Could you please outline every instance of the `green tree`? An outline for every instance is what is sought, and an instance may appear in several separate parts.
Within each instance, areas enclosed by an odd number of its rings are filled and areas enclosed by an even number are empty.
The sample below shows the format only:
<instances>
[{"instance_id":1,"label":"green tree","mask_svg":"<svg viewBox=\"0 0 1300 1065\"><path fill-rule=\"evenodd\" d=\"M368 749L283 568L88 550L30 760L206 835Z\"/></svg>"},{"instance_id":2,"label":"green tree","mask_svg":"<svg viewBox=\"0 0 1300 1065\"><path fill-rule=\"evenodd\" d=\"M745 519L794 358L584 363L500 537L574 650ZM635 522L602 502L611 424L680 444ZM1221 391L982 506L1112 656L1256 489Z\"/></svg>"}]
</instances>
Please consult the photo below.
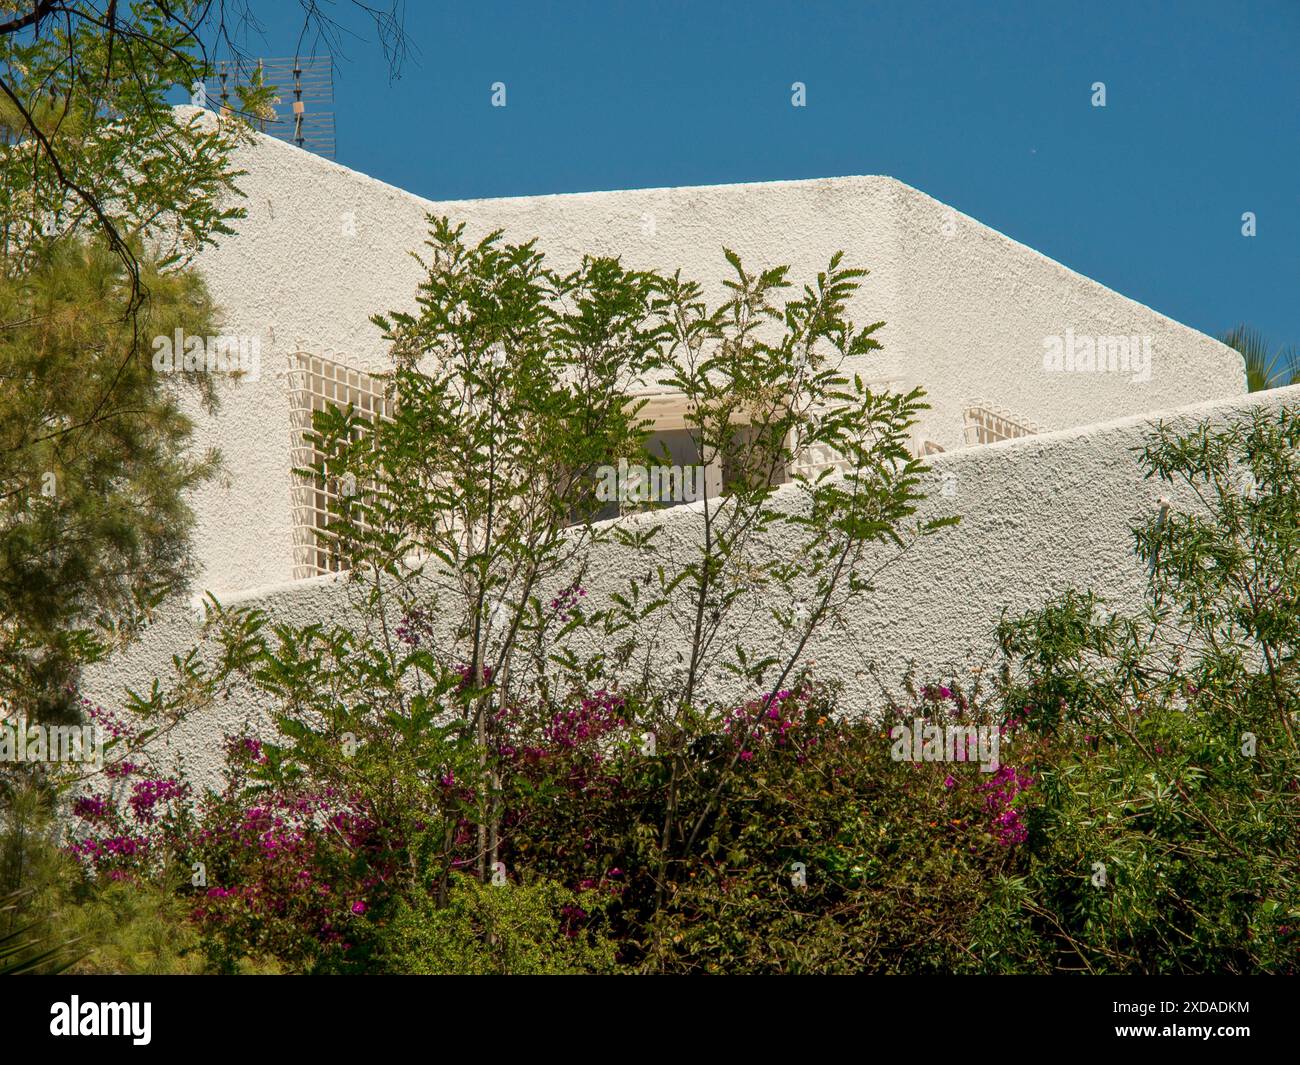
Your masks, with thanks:
<instances>
[{"instance_id":1,"label":"green tree","mask_svg":"<svg viewBox=\"0 0 1300 1065\"><path fill-rule=\"evenodd\" d=\"M333 408L317 414L312 439L321 461L303 472L333 499L324 542L347 569L354 620L271 627L258 611L213 609L221 665L182 661L176 689L155 688L135 708L159 721L173 716L237 679L269 699L278 736L261 738L264 761L249 769L249 789L222 801L238 804L268 788L297 797L348 796L338 813L367 834L337 854L338 867L354 867L364 851L389 894L447 902L454 870L470 868L483 883L502 854L509 738L520 714L542 730L568 700L615 682L642 693L636 726L659 734L656 789L670 796L652 833L655 862L675 872L700 843L728 781L745 765L746 736L716 765L691 761L690 744L727 726L736 688L769 702L803 673L812 634L838 620L853 597L869 594L872 574L945 522L911 523L924 468L905 446L921 395L874 393L860 377L878 326L856 329L845 313L862 273L834 258L825 272L785 301L786 268L752 274L730 253L729 298L709 309L693 281L625 269L614 259L587 259L568 274L551 269L533 243L509 245L496 233L474 244L445 219L434 218L416 311L377 317L392 345L391 417ZM661 548L662 525L629 515L667 502L642 499L609 522L595 486L620 457L656 465L638 388L658 384L676 390L699 463L723 471L720 487L706 478L683 544ZM586 575L611 560L629 580L600 604L584 599ZM245 859L233 853L209 864L250 875ZM696 800L679 808L678 789L691 789ZM387 911L371 896L366 914Z\"/></svg>"},{"instance_id":2,"label":"green tree","mask_svg":"<svg viewBox=\"0 0 1300 1065\"><path fill-rule=\"evenodd\" d=\"M210 408L218 398L212 379L182 374L164 381L151 368L153 338L180 328L188 335L211 335L219 317L191 268L196 256L244 216L232 152L249 133L242 116L261 116L275 102L274 89L254 74L236 79L232 107L218 116L171 105L177 89L187 94L215 69L209 49L222 49L246 70L239 35L253 13L249 3L141 0L129 4L35 0L0 5L0 409L4 417L0 457L0 699L35 716L66 711L66 690L77 668L130 634L160 595L182 591L189 573L187 493L215 469L215 455L194 457L189 450L191 428L175 385L193 388ZM390 61L399 63L405 43L399 11L360 5L373 20ZM304 9L304 27L332 37L338 27L312 4Z\"/></svg>"},{"instance_id":3,"label":"green tree","mask_svg":"<svg viewBox=\"0 0 1300 1065\"><path fill-rule=\"evenodd\" d=\"M175 328L207 333L214 314L199 277L188 271L159 272L152 262L141 260L149 295L132 321L121 314L129 282L120 260L100 244L67 238L46 249L19 275L0 278L0 435L0 697L35 721L66 707L75 668L129 634L162 595L183 585L192 569L186 546L193 519L184 496L213 470L217 455L195 456L190 451L191 419L182 412L175 389L161 385L147 357L133 356L134 330L170 336ZM196 385L210 400L216 393L210 380L199 380Z\"/></svg>"},{"instance_id":4,"label":"green tree","mask_svg":"<svg viewBox=\"0 0 1300 1065\"><path fill-rule=\"evenodd\" d=\"M119 19L97 22L85 4L56 17L37 3L21 25L0 27L0 238L0 414L0 700L34 718L68 714L76 668L128 635L162 593L183 587L189 568L186 551L191 520L184 495L213 470L214 455L196 459L187 452L191 428L174 385L152 371L150 338L179 329L205 335L214 325L215 309L188 264L240 216L231 151L245 133L242 123L175 111L165 97L174 82L190 83L196 68L194 38L164 5L138 4ZM209 406L217 399L211 379L188 379Z\"/></svg>"},{"instance_id":5,"label":"green tree","mask_svg":"<svg viewBox=\"0 0 1300 1065\"><path fill-rule=\"evenodd\" d=\"M1136 553L1151 574L1145 611L1108 617L1094 596L1070 593L999 628L1011 680L1004 694L1006 709L1039 743L1016 738L1017 755L1030 754L1041 806L1031 814L1032 861L1021 867L1016 903L1056 955L1056 966L1098 972L1295 972L1295 926L1300 917L1300 808L1296 801L1300 764L1295 722L1300 700L1300 500L1294 488L1300 475L1300 411L1257 409L1224 426L1206 422L1185 431L1163 423L1150 435L1139 457L1145 475L1180 492L1134 529Z\"/></svg>"},{"instance_id":6,"label":"green tree","mask_svg":"<svg viewBox=\"0 0 1300 1065\"><path fill-rule=\"evenodd\" d=\"M880 344L845 318L845 308L864 271L846 269L837 255L815 283L782 304L786 268L750 274L730 252L729 298L710 310L694 281L626 271L614 260L590 259L568 276L549 270L532 244L503 245L496 234L472 246L445 219L433 219L432 256L418 294L419 313L376 318L394 347L393 420L365 421L352 411L321 417L316 444L326 458L315 476L333 478L341 507L329 534L357 580L369 581L378 611L386 577L399 589L404 609L455 620L436 647L448 669L464 662L480 697L469 714L486 773L480 817L479 875L497 859L496 783L487 765L494 720L533 687L575 686L632 672L666 714L649 725L671 734L695 714L719 714L716 692L728 679L775 693L793 676L814 630L840 617L848 599L869 589L870 572L891 557L871 557L870 547L934 531L942 521L903 531L916 504L921 466L907 451L907 434L921 405L920 394L876 394L851 371ZM684 555L660 549L654 528L599 525L598 473L626 455L662 467L673 463L646 450L649 427L629 393L648 383L671 389L682 399L686 432L698 464L724 474L712 497L704 477L698 533ZM609 543L645 572L599 609L582 609L579 592L597 551ZM785 506L777 502L778 485L798 456L823 448L838 461L793 474ZM664 824L663 850L694 843L707 812L690 825ZM779 648L747 631L756 610L786 636ZM679 647L688 648L680 667L662 664ZM650 614L660 615L656 637L645 638ZM339 478L360 488L349 495Z\"/></svg>"}]
</instances>

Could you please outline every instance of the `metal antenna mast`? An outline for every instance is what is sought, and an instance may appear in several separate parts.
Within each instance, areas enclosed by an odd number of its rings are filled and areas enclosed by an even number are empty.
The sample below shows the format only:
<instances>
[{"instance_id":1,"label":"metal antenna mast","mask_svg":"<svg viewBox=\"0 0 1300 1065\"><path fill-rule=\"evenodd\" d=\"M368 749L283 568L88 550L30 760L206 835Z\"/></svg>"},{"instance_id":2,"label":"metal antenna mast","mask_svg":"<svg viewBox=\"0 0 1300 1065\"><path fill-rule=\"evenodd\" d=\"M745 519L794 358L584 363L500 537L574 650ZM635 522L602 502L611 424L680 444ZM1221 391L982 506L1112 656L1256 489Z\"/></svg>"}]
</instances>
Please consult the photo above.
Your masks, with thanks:
<instances>
[{"instance_id":1,"label":"metal antenna mast","mask_svg":"<svg viewBox=\"0 0 1300 1065\"><path fill-rule=\"evenodd\" d=\"M274 105L275 117L259 117L251 119L259 130L326 158L335 158L335 125L332 57L328 54L287 58L259 58L253 66L247 61L221 62L215 78L209 78L210 97L217 96L222 111L229 111L233 87L242 80L247 81L254 70L260 72L264 83L275 86L278 102Z\"/></svg>"}]
</instances>

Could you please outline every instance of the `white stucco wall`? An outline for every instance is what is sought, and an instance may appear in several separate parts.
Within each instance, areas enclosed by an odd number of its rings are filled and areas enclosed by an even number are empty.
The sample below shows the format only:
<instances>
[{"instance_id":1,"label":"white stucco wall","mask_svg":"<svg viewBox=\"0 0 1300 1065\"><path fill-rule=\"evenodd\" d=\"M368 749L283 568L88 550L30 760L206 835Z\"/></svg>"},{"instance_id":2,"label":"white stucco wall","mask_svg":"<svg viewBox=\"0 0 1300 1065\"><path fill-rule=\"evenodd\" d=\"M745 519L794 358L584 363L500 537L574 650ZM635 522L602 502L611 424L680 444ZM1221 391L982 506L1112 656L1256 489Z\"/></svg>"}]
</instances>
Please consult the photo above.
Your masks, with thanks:
<instances>
[{"instance_id":1,"label":"white stucco wall","mask_svg":"<svg viewBox=\"0 0 1300 1065\"><path fill-rule=\"evenodd\" d=\"M752 267L789 263L796 282L811 279L837 249L871 272L850 310L860 324L884 319L884 352L870 363L869 376L900 376L904 386L922 385L933 403L920 434L949 449L963 445L962 411L974 399L997 404L1054 430L1148 410L1241 394L1245 382L1240 358L1217 342L1104 288L889 177L868 177L433 203L273 139L260 136L238 154L249 217L199 264L224 312L224 332L261 337L263 375L226 386L218 417L201 423L197 443L221 447L228 474L196 496L196 550L205 570L199 586L231 591L289 580L293 574L287 359L293 351L306 350L365 368L386 367L384 347L368 316L377 311L411 306L421 270L409 255L425 241L427 212L443 213L466 223L473 238L502 227L512 241L536 237L556 265L574 267L584 253L618 254L632 267L684 270L720 297L724 243ZM1151 335L1154 351L1152 380L1139 386L1118 375L1047 374L1042 369L1043 338L1068 330L1081 335Z\"/></svg>"},{"instance_id":2,"label":"white stucco wall","mask_svg":"<svg viewBox=\"0 0 1300 1065\"><path fill-rule=\"evenodd\" d=\"M973 401L987 400L1050 430L1245 393L1245 373L1240 356L1217 341L1101 285L913 189L894 182L896 202L891 218L897 232L898 258L888 264L899 300L887 310L895 344L913 378L926 387L932 407L925 429L943 447L959 447L962 410ZM1075 337L1150 336L1152 349L1150 381L1138 384L1130 374L1046 372L1043 367L1044 337L1066 337L1067 330Z\"/></svg>"},{"instance_id":3,"label":"white stucco wall","mask_svg":"<svg viewBox=\"0 0 1300 1065\"><path fill-rule=\"evenodd\" d=\"M1068 588L1093 589L1118 611L1138 608L1147 575L1132 552L1130 528L1155 509L1162 494L1190 508L1191 494L1142 478L1133 450L1157 419L1188 427L1206 418L1221 423L1255 406L1270 410L1300 404L1299 386L951 452L933 459L933 487L950 474L957 488L955 497L930 496L920 515L960 514L962 523L924 541L878 578L875 592L854 602L847 633L826 632L810 650L820 674L845 681L845 708L867 710L878 695L872 667L882 680L895 685L912 663L920 680L941 680L988 660L993 650L993 628L1004 607L1015 615ZM89 672L85 690L106 704L118 703L124 687L147 688L153 675L166 675L172 654L183 653L196 639L195 625L178 605L127 652ZM218 596L224 602L259 606L276 619L301 624L318 621L345 623L351 614L347 581L321 578ZM260 710L243 692L191 719L172 736L172 749L202 781L216 781L221 733L237 731ZM625 555L613 549L599 555L586 582L593 605L623 586L631 568ZM698 534L699 514L681 506L649 518L664 523L666 538L678 550ZM749 600L741 624L762 625L762 604ZM671 664L674 648L670 629L662 660Z\"/></svg>"}]
</instances>

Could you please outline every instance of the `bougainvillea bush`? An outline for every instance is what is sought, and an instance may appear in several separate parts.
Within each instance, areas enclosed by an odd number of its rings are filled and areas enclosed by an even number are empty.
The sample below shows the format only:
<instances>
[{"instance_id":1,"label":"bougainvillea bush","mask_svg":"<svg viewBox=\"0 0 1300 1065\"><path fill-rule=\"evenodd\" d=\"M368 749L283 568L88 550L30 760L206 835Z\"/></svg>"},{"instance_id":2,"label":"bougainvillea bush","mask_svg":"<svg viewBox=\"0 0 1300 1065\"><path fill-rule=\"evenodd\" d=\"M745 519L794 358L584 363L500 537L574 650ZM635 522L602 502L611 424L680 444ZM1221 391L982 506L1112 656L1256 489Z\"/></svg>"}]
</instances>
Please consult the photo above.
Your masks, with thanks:
<instances>
[{"instance_id":1,"label":"bougainvillea bush","mask_svg":"<svg viewBox=\"0 0 1300 1065\"><path fill-rule=\"evenodd\" d=\"M231 740L232 786L207 801L188 838L174 840L183 859L206 860L208 883L179 890L215 969L251 955L271 956L288 971L625 972L812 972L1295 971L1293 792L1266 793L1252 765L1230 759L1212 721L1153 701L1133 714L1135 743L1120 725L1061 721L1055 680L1037 669L1026 681L980 696L977 687L928 687L884 721L846 720L835 713L833 691L808 681L766 705L758 698L696 736L658 736L651 754L632 699L602 690L550 707L517 708L496 758L502 780L500 862L485 881L476 877L472 802L464 805L411 876L396 868L411 852L394 844L399 825L367 821L372 797L265 786L247 772L266 768L256 740ZM891 756L890 723L918 717L938 723L983 723L1001 729L1003 762L994 772L969 763L895 761ZM684 828L665 860L660 845L670 763L664 752L677 743L691 771L677 793ZM429 793L429 809L461 802L449 780ZM1032 632L1061 626L1060 605L1034 618ZM749 737L737 773L724 772L743 734ZM1092 624L1079 599L1079 625ZM686 834L704 816L694 843Z\"/></svg>"},{"instance_id":2,"label":"bougainvillea bush","mask_svg":"<svg viewBox=\"0 0 1300 1065\"><path fill-rule=\"evenodd\" d=\"M960 965L969 922L979 911L988 874L1012 860L1012 847L998 835L998 814L987 802L990 776L971 763L955 768L891 760L888 724L836 715L833 691L806 680L794 688L752 700L722 716L716 728L691 734L657 736L653 755L642 740L610 746L592 738L583 744L526 748L526 764L510 777L517 806L504 852L514 862L570 883L620 942L620 962L639 971L776 972L941 969ZM934 721L964 714L955 700L923 694L908 712ZM684 768L676 794L678 831L662 846L673 750Z\"/></svg>"},{"instance_id":3,"label":"bougainvillea bush","mask_svg":"<svg viewBox=\"0 0 1300 1065\"><path fill-rule=\"evenodd\" d=\"M988 872L1010 863L1019 839L1007 836L1001 818L1024 801L1002 773L891 761L888 734L880 723L836 720L830 690L804 681L797 688L754 699L693 734L650 736L639 728L636 699L606 689L504 712L492 764L501 782L499 860L485 881L476 876L475 796L446 773L427 788L423 803L397 811L382 800L390 788L407 794L420 769L408 763L405 781L367 777L363 763L348 788L325 765L285 774L296 751L243 735L228 740L229 785L205 798L184 832L162 818L131 826L140 846L110 859L98 839L119 837L121 813L100 810L101 798L76 803L76 814L90 834L70 847L93 871L147 877L164 849L181 868L203 867L204 881L181 888L212 963L220 971L248 955L269 955L292 971L427 971L436 956L458 971L773 971L940 968L958 963L967 922L978 913ZM679 834L661 848L673 751L686 768L677 791ZM963 712L947 688L925 693L912 713L944 719ZM520 936L520 913L554 925L556 936ZM847 947L865 921L876 926L872 945ZM930 930L918 951L915 921L941 923L948 935ZM775 934L754 936L754 921ZM516 929L507 950L502 928Z\"/></svg>"}]
</instances>

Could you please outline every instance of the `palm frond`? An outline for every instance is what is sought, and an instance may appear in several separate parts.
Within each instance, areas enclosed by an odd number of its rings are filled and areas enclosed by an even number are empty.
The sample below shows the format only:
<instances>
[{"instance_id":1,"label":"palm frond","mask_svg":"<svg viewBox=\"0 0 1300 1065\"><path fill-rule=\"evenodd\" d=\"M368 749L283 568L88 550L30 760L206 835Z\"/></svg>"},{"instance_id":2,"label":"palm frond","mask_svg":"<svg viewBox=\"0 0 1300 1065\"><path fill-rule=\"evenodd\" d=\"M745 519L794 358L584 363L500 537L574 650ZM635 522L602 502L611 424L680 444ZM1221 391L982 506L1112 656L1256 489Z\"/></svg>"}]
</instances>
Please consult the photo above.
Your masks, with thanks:
<instances>
[{"instance_id":1,"label":"palm frond","mask_svg":"<svg viewBox=\"0 0 1300 1065\"><path fill-rule=\"evenodd\" d=\"M1300 351L1294 346L1283 347L1273 351L1268 341L1258 329L1241 324L1221 335L1219 340L1242 355L1246 370L1248 391L1253 392L1300 383Z\"/></svg>"}]
</instances>

